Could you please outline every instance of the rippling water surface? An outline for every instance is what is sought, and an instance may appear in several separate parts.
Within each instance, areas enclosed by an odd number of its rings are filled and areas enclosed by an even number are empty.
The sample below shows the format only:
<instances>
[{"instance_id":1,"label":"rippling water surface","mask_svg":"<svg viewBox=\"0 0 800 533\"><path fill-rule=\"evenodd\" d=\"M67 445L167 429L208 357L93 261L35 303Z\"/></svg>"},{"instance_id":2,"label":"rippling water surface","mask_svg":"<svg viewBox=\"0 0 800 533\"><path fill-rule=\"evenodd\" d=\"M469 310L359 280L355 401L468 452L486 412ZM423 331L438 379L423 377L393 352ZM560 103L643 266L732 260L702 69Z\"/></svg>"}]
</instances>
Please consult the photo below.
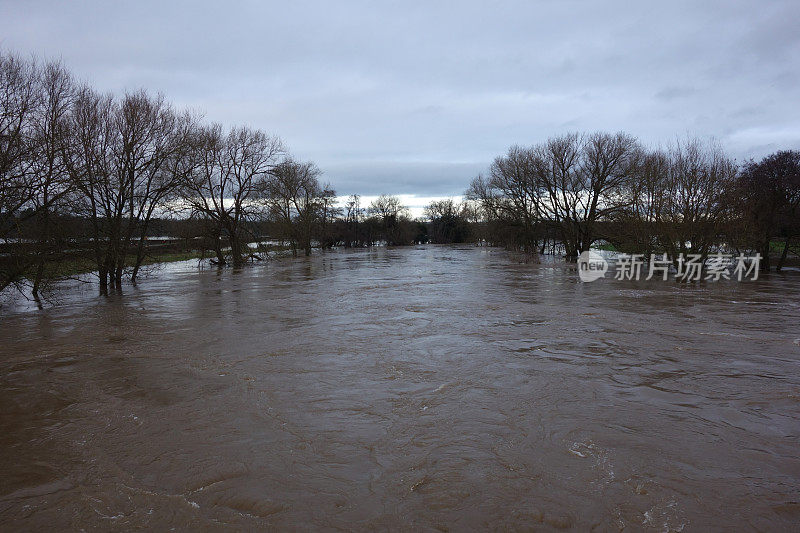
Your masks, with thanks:
<instances>
[{"instance_id":1,"label":"rippling water surface","mask_svg":"<svg viewBox=\"0 0 800 533\"><path fill-rule=\"evenodd\" d=\"M431 247L333 252L306 259L274 261L240 271L198 270L193 262L173 265L113 298L95 298L92 287L65 288L60 305L39 311L5 305L0 316L0 529L127 529L135 527L224 530L336 528L366 530L562 529L685 531L797 528L800 523L800 274L788 273L753 282L686 285L660 281L579 283L574 267L555 261L527 265L495 249Z\"/></svg>"}]
</instances>

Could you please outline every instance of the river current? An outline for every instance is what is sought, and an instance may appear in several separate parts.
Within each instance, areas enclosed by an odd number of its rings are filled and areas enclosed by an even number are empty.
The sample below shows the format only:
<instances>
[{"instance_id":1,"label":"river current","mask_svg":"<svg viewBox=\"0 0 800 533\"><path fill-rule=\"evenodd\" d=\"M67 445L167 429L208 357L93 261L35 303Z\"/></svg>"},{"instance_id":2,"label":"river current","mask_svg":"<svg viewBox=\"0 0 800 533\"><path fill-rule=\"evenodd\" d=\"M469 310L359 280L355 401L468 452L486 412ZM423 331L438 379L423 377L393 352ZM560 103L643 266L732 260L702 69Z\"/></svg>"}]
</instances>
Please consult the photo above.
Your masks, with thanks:
<instances>
[{"instance_id":1,"label":"river current","mask_svg":"<svg viewBox=\"0 0 800 533\"><path fill-rule=\"evenodd\" d=\"M651 531L784 530L800 526L800 274L769 274L756 281L685 284L669 281L579 281L574 265L547 258L535 265L493 248L427 246L414 248L337 251L305 258L274 260L237 271L198 268L196 261L169 265L109 298L96 297L96 286L73 283L59 290L57 303L39 310L19 302L0 307L0 530L175 528L182 530L321 529L434 531L550 529Z\"/></svg>"}]
</instances>

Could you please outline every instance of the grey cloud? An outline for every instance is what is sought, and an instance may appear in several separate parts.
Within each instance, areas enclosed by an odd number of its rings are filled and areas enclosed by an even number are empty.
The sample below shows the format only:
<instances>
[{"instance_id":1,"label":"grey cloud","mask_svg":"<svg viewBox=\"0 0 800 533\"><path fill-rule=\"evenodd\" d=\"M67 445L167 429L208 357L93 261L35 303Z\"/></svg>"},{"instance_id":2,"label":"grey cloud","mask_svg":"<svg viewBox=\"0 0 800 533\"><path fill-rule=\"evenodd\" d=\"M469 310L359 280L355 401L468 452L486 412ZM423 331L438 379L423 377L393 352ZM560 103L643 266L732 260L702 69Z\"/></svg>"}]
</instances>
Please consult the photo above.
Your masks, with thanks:
<instances>
[{"instance_id":1,"label":"grey cloud","mask_svg":"<svg viewBox=\"0 0 800 533\"><path fill-rule=\"evenodd\" d=\"M382 161L363 161L332 164L326 170L323 179L335 184L340 195L354 194L377 195L386 193L399 194L421 194L437 196L461 195L473 177L485 169L485 162L469 163Z\"/></svg>"},{"instance_id":2,"label":"grey cloud","mask_svg":"<svg viewBox=\"0 0 800 533\"><path fill-rule=\"evenodd\" d=\"M794 0L775 1L643 2L612 1L396 2L169 2L145 0L126 4L97 1L70 3L51 1L18 2L0 0L0 48L62 59L79 75L106 91L143 87L162 91L178 105L203 109L208 120L247 124L281 135L297 156L315 160L340 192L442 194L460 194L474 175L511 144L530 144L569 130L625 130L653 145L687 133L716 136L737 158L758 157L775 148L797 148L800 113L795 97L800 39L792 24L800 17L800 5Z\"/></svg>"},{"instance_id":3,"label":"grey cloud","mask_svg":"<svg viewBox=\"0 0 800 533\"><path fill-rule=\"evenodd\" d=\"M660 99L668 101L687 97L696 94L698 90L692 87L668 87L656 93L655 96Z\"/></svg>"}]
</instances>

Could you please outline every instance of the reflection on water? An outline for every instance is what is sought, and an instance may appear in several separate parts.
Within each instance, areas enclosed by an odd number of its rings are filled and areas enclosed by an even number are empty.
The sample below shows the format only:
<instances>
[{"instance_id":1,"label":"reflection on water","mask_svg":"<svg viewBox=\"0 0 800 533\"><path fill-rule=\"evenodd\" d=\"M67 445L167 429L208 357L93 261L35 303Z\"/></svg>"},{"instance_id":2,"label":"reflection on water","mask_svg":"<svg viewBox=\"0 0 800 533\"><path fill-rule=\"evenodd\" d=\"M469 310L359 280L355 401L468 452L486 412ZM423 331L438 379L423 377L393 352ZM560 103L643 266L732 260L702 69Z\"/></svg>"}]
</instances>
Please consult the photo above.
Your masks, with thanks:
<instances>
[{"instance_id":1,"label":"reflection on water","mask_svg":"<svg viewBox=\"0 0 800 533\"><path fill-rule=\"evenodd\" d=\"M194 529L308 528L390 529L561 528L616 530L788 529L800 521L800 275L773 275L755 282L687 285L659 281L579 283L574 267L556 262L521 264L497 249L429 247L336 252L307 259L277 261L239 271L198 271L191 262L167 268L121 296L98 300L90 287L75 287L58 306L40 312L4 307L0 332L0 525L4 529L26 528L127 529L134 527Z\"/></svg>"}]
</instances>

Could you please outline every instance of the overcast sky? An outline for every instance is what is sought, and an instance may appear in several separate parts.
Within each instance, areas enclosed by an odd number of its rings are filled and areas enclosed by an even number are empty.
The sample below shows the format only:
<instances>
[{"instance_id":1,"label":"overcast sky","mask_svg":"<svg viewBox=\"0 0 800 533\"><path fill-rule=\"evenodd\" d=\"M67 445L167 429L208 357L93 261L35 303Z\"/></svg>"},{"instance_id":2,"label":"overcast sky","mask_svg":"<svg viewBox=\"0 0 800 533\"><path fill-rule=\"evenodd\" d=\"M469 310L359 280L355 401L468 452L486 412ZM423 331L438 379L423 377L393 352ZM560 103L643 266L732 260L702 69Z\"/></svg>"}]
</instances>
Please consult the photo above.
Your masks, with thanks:
<instances>
[{"instance_id":1,"label":"overcast sky","mask_svg":"<svg viewBox=\"0 0 800 533\"><path fill-rule=\"evenodd\" d=\"M786 148L800 149L800 30L800 1L642 1L366 2L147 1L49 2L0 0L0 49L60 59L78 75L100 89L118 92L143 87L165 93L175 104L202 110L208 120L259 127L282 137L296 157L315 160L340 194L460 195L472 177L512 144L534 144L554 134L577 130L625 130L649 144L663 144L686 134L715 137L739 160Z\"/></svg>"}]
</instances>

